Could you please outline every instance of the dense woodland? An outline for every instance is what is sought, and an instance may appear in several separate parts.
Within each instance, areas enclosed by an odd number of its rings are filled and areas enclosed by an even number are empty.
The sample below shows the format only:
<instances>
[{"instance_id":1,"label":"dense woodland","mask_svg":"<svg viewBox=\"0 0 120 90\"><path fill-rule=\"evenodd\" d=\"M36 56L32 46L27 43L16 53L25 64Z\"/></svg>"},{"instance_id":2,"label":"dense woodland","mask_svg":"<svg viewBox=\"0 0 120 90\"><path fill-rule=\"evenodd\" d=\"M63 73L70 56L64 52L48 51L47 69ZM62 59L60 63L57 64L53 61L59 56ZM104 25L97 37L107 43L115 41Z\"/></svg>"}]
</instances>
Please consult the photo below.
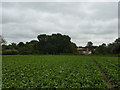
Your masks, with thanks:
<instances>
[{"instance_id":1,"label":"dense woodland","mask_svg":"<svg viewBox=\"0 0 120 90\"><path fill-rule=\"evenodd\" d=\"M67 35L63 35L58 33L58 34L47 35L45 34L38 35L37 38L39 40L33 40L29 42L23 43L25 42L19 42L18 44L14 43L12 43L8 45L5 44L5 40L1 39L2 41L0 43L2 46L2 54L5 55L14 55L18 54L22 55L35 54L53 54L51 55L56 54L78 54L77 50L78 46L76 46L76 44L72 42L71 43L71 38ZM103 55L120 55L120 38L117 38L113 43L109 43L107 46L104 42L102 45L97 46L93 46L93 43L92 42L88 42L85 48L89 48L92 52L92 54Z\"/></svg>"},{"instance_id":2,"label":"dense woodland","mask_svg":"<svg viewBox=\"0 0 120 90\"><path fill-rule=\"evenodd\" d=\"M77 47L75 43L71 42L71 38L68 36L67 35L55 34L50 35L42 34L43 35L39 35L37 36L38 42L37 40L33 40L29 42L23 43L24 42L17 43L19 44L13 43L9 45L2 45L2 53L5 54L24 54L22 55L29 54L71 54L76 53L76 49Z\"/></svg>"}]
</instances>

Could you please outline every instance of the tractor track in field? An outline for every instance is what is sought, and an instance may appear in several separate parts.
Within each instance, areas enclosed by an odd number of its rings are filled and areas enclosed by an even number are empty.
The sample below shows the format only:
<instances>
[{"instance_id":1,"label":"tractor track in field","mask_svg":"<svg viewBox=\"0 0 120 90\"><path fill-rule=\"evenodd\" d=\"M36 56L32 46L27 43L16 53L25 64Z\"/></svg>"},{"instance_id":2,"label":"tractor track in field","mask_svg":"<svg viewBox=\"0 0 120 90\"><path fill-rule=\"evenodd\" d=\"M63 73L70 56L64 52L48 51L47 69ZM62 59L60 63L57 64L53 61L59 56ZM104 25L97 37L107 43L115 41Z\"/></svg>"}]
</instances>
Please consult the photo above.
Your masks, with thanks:
<instances>
[{"instance_id":1,"label":"tractor track in field","mask_svg":"<svg viewBox=\"0 0 120 90\"><path fill-rule=\"evenodd\" d=\"M112 90L116 89L115 88L112 83L113 82L110 82L108 77L106 76L104 72L100 67L100 65L96 62L97 61L93 59L93 62L96 66L100 72L101 76L103 77L108 88L108 89Z\"/></svg>"}]
</instances>

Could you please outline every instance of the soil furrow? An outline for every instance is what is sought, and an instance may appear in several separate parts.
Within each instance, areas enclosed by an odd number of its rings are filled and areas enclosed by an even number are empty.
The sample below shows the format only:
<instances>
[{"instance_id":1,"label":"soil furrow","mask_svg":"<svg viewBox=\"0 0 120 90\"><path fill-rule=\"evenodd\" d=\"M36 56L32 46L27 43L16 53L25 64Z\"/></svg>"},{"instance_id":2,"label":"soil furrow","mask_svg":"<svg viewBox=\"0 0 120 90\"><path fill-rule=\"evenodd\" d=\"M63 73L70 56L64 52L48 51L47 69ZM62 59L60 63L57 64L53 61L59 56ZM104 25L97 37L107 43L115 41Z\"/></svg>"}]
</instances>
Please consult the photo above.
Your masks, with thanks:
<instances>
[{"instance_id":1,"label":"soil furrow","mask_svg":"<svg viewBox=\"0 0 120 90\"><path fill-rule=\"evenodd\" d=\"M115 88L112 83L113 82L110 82L108 77L106 76L104 72L100 67L100 65L95 61L97 60L93 60L94 63L99 70L101 75L102 75L108 88L110 89L114 89Z\"/></svg>"}]
</instances>

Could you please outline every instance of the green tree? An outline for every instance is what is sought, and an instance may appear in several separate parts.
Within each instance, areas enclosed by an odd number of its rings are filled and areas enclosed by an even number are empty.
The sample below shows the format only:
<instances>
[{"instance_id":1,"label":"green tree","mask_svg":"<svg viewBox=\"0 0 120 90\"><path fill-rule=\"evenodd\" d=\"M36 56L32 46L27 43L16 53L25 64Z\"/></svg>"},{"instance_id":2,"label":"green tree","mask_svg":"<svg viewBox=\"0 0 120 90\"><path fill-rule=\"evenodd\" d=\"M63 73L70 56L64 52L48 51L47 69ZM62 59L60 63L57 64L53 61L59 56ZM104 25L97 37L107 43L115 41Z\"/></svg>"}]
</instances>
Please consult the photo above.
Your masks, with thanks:
<instances>
[{"instance_id":1,"label":"green tree","mask_svg":"<svg viewBox=\"0 0 120 90\"><path fill-rule=\"evenodd\" d=\"M59 34L45 35L47 34L38 35L38 37L37 37L39 41L39 48L40 46L39 51L40 49L41 53L46 54L58 54L67 53L71 53L75 52L76 48L75 49L74 45L77 46L74 44L73 46L73 44L70 40L72 39L70 37L66 35L62 35L58 33ZM74 51L73 49L74 46Z\"/></svg>"},{"instance_id":2,"label":"green tree","mask_svg":"<svg viewBox=\"0 0 120 90\"><path fill-rule=\"evenodd\" d=\"M94 52L93 47L93 43L90 41L89 41L86 46L86 48L87 48L92 51L92 54Z\"/></svg>"},{"instance_id":3,"label":"green tree","mask_svg":"<svg viewBox=\"0 0 120 90\"><path fill-rule=\"evenodd\" d=\"M86 47L91 48L93 45L94 44L90 41L88 42Z\"/></svg>"},{"instance_id":4,"label":"green tree","mask_svg":"<svg viewBox=\"0 0 120 90\"><path fill-rule=\"evenodd\" d=\"M98 45L100 46L96 48L95 53L96 54L100 54L104 55L107 54L106 51L107 50L106 45L104 42L102 45Z\"/></svg>"},{"instance_id":5,"label":"green tree","mask_svg":"<svg viewBox=\"0 0 120 90\"><path fill-rule=\"evenodd\" d=\"M107 44L109 45L104 44L100 45L95 51L95 53L100 54L105 54L103 55L108 54L120 54L120 38L118 38L112 43Z\"/></svg>"}]
</instances>

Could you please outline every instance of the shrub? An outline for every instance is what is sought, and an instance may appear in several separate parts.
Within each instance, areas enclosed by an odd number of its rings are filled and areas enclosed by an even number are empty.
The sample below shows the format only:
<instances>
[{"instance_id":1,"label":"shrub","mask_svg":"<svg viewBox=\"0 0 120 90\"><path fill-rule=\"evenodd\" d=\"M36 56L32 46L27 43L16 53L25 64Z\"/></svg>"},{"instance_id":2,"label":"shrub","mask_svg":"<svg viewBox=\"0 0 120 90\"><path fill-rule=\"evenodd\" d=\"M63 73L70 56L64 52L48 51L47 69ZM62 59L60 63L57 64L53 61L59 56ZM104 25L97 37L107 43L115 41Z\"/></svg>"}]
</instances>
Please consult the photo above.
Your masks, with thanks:
<instances>
[{"instance_id":1,"label":"shrub","mask_svg":"<svg viewBox=\"0 0 120 90\"><path fill-rule=\"evenodd\" d=\"M16 50L15 49L11 50L12 49L8 49L2 52L3 55L16 55L20 53Z\"/></svg>"}]
</instances>

